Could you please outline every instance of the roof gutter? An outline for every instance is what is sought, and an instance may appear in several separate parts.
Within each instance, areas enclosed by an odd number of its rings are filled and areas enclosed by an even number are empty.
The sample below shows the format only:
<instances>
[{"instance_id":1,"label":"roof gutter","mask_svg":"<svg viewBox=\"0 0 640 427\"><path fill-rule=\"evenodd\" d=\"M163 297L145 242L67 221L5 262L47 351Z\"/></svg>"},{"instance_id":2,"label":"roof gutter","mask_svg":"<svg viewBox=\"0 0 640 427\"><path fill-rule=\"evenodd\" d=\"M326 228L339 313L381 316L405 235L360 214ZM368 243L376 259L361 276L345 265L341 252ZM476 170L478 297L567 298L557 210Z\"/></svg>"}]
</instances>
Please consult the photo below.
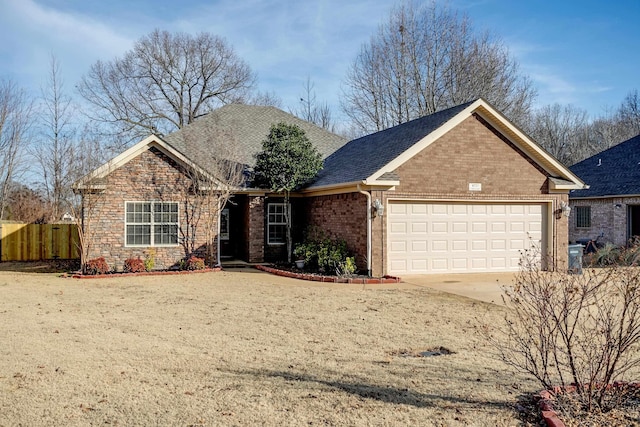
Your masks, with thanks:
<instances>
[{"instance_id":1,"label":"roof gutter","mask_svg":"<svg viewBox=\"0 0 640 427\"><path fill-rule=\"evenodd\" d=\"M366 259L367 263L367 275L371 277L371 264L372 242L372 218L371 207L372 203L371 198L371 194L367 191L361 190L361 184L357 184L357 188L360 193L365 195L367 199L367 206L366 204L367 212L367 255Z\"/></svg>"}]
</instances>

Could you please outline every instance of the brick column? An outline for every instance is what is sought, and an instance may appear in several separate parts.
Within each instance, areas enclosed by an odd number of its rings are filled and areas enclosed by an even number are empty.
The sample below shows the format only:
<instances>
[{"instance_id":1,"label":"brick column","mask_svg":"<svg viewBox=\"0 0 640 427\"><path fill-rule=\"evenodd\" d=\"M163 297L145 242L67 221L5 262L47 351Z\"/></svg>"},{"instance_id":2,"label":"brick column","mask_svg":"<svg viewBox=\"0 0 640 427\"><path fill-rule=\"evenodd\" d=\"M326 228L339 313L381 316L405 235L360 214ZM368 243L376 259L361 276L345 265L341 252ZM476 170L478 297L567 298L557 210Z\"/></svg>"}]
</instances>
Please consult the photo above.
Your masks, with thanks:
<instances>
[{"instance_id":1,"label":"brick column","mask_svg":"<svg viewBox=\"0 0 640 427\"><path fill-rule=\"evenodd\" d=\"M249 239L247 247L248 249L247 254L248 262L264 262L264 244L265 240L264 217L264 196L248 196L248 239Z\"/></svg>"}]
</instances>

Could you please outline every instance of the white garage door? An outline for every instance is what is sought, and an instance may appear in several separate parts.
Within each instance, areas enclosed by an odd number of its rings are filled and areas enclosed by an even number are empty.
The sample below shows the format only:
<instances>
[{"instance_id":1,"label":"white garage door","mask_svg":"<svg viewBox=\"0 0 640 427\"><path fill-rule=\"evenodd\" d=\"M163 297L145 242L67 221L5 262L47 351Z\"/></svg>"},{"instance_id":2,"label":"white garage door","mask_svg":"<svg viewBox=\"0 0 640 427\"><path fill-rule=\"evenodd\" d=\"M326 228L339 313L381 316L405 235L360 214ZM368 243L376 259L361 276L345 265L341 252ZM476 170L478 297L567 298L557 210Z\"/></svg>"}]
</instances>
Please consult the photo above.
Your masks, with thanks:
<instances>
[{"instance_id":1,"label":"white garage door","mask_svg":"<svg viewBox=\"0 0 640 427\"><path fill-rule=\"evenodd\" d=\"M543 227L545 213L544 204L460 204L405 202L390 202L388 208L388 256L390 273L399 275L433 273L518 271L521 251L530 247L532 241L542 245Z\"/></svg>"}]
</instances>

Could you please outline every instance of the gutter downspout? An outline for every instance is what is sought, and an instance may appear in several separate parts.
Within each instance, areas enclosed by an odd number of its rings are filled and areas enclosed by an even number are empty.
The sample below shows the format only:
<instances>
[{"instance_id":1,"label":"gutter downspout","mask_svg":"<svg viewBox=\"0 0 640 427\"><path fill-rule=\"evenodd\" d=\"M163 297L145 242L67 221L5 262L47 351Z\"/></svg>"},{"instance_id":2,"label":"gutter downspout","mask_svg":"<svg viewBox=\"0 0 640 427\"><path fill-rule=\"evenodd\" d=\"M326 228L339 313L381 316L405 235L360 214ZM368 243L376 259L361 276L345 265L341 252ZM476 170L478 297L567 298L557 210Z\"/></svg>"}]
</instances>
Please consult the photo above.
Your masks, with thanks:
<instances>
[{"instance_id":1,"label":"gutter downspout","mask_svg":"<svg viewBox=\"0 0 640 427\"><path fill-rule=\"evenodd\" d=\"M217 208L218 214L217 225L216 250L217 266L221 268L221 252L220 254L221 246L220 238L221 224L221 218L222 210L220 200L219 198L217 201Z\"/></svg>"},{"instance_id":2,"label":"gutter downspout","mask_svg":"<svg viewBox=\"0 0 640 427\"><path fill-rule=\"evenodd\" d=\"M367 275L370 277L372 273L371 268L372 244L372 229L371 198L372 198L370 193L361 189L361 184L357 184L357 189L360 193L365 195L367 199Z\"/></svg>"}]
</instances>

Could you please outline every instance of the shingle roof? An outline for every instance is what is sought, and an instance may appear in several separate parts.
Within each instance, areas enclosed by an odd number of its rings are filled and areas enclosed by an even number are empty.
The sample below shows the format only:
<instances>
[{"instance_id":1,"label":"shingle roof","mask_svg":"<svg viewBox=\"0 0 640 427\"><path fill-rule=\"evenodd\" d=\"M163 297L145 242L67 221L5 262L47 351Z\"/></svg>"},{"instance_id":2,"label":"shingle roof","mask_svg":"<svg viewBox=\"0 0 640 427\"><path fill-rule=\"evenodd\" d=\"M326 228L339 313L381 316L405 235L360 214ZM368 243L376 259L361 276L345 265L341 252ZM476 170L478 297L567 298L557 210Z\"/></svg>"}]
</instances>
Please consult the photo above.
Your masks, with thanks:
<instances>
[{"instance_id":1,"label":"shingle roof","mask_svg":"<svg viewBox=\"0 0 640 427\"><path fill-rule=\"evenodd\" d=\"M571 167L570 170L580 177L591 188L583 190L575 190L570 193L570 197L591 197L640 194L640 135L632 138L580 162Z\"/></svg>"},{"instance_id":2,"label":"shingle roof","mask_svg":"<svg viewBox=\"0 0 640 427\"><path fill-rule=\"evenodd\" d=\"M230 159L252 167L255 163L255 156L262 148L262 141L267 137L271 126L280 122L296 125L303 129L309 139L324 158L346 143L346 139L274 107L236 104L228 104L202 117L178 131L163 137L166 142L206 170L207 157L212 157L221 152L232 154Z\"/></svg>"},{"instance_id":3,"label":"shingle roof","mask_svg":"<svg viewBox=\"0 0 640 427\"><path fill-rule=\"evenodd\" d=\"M351 141L333 153L325 160L324 167L309 188L360 181L366 179L396 158L420 140L440 127L475 101L467 103L444 110Z\"/></svg>"}]
</instances>

